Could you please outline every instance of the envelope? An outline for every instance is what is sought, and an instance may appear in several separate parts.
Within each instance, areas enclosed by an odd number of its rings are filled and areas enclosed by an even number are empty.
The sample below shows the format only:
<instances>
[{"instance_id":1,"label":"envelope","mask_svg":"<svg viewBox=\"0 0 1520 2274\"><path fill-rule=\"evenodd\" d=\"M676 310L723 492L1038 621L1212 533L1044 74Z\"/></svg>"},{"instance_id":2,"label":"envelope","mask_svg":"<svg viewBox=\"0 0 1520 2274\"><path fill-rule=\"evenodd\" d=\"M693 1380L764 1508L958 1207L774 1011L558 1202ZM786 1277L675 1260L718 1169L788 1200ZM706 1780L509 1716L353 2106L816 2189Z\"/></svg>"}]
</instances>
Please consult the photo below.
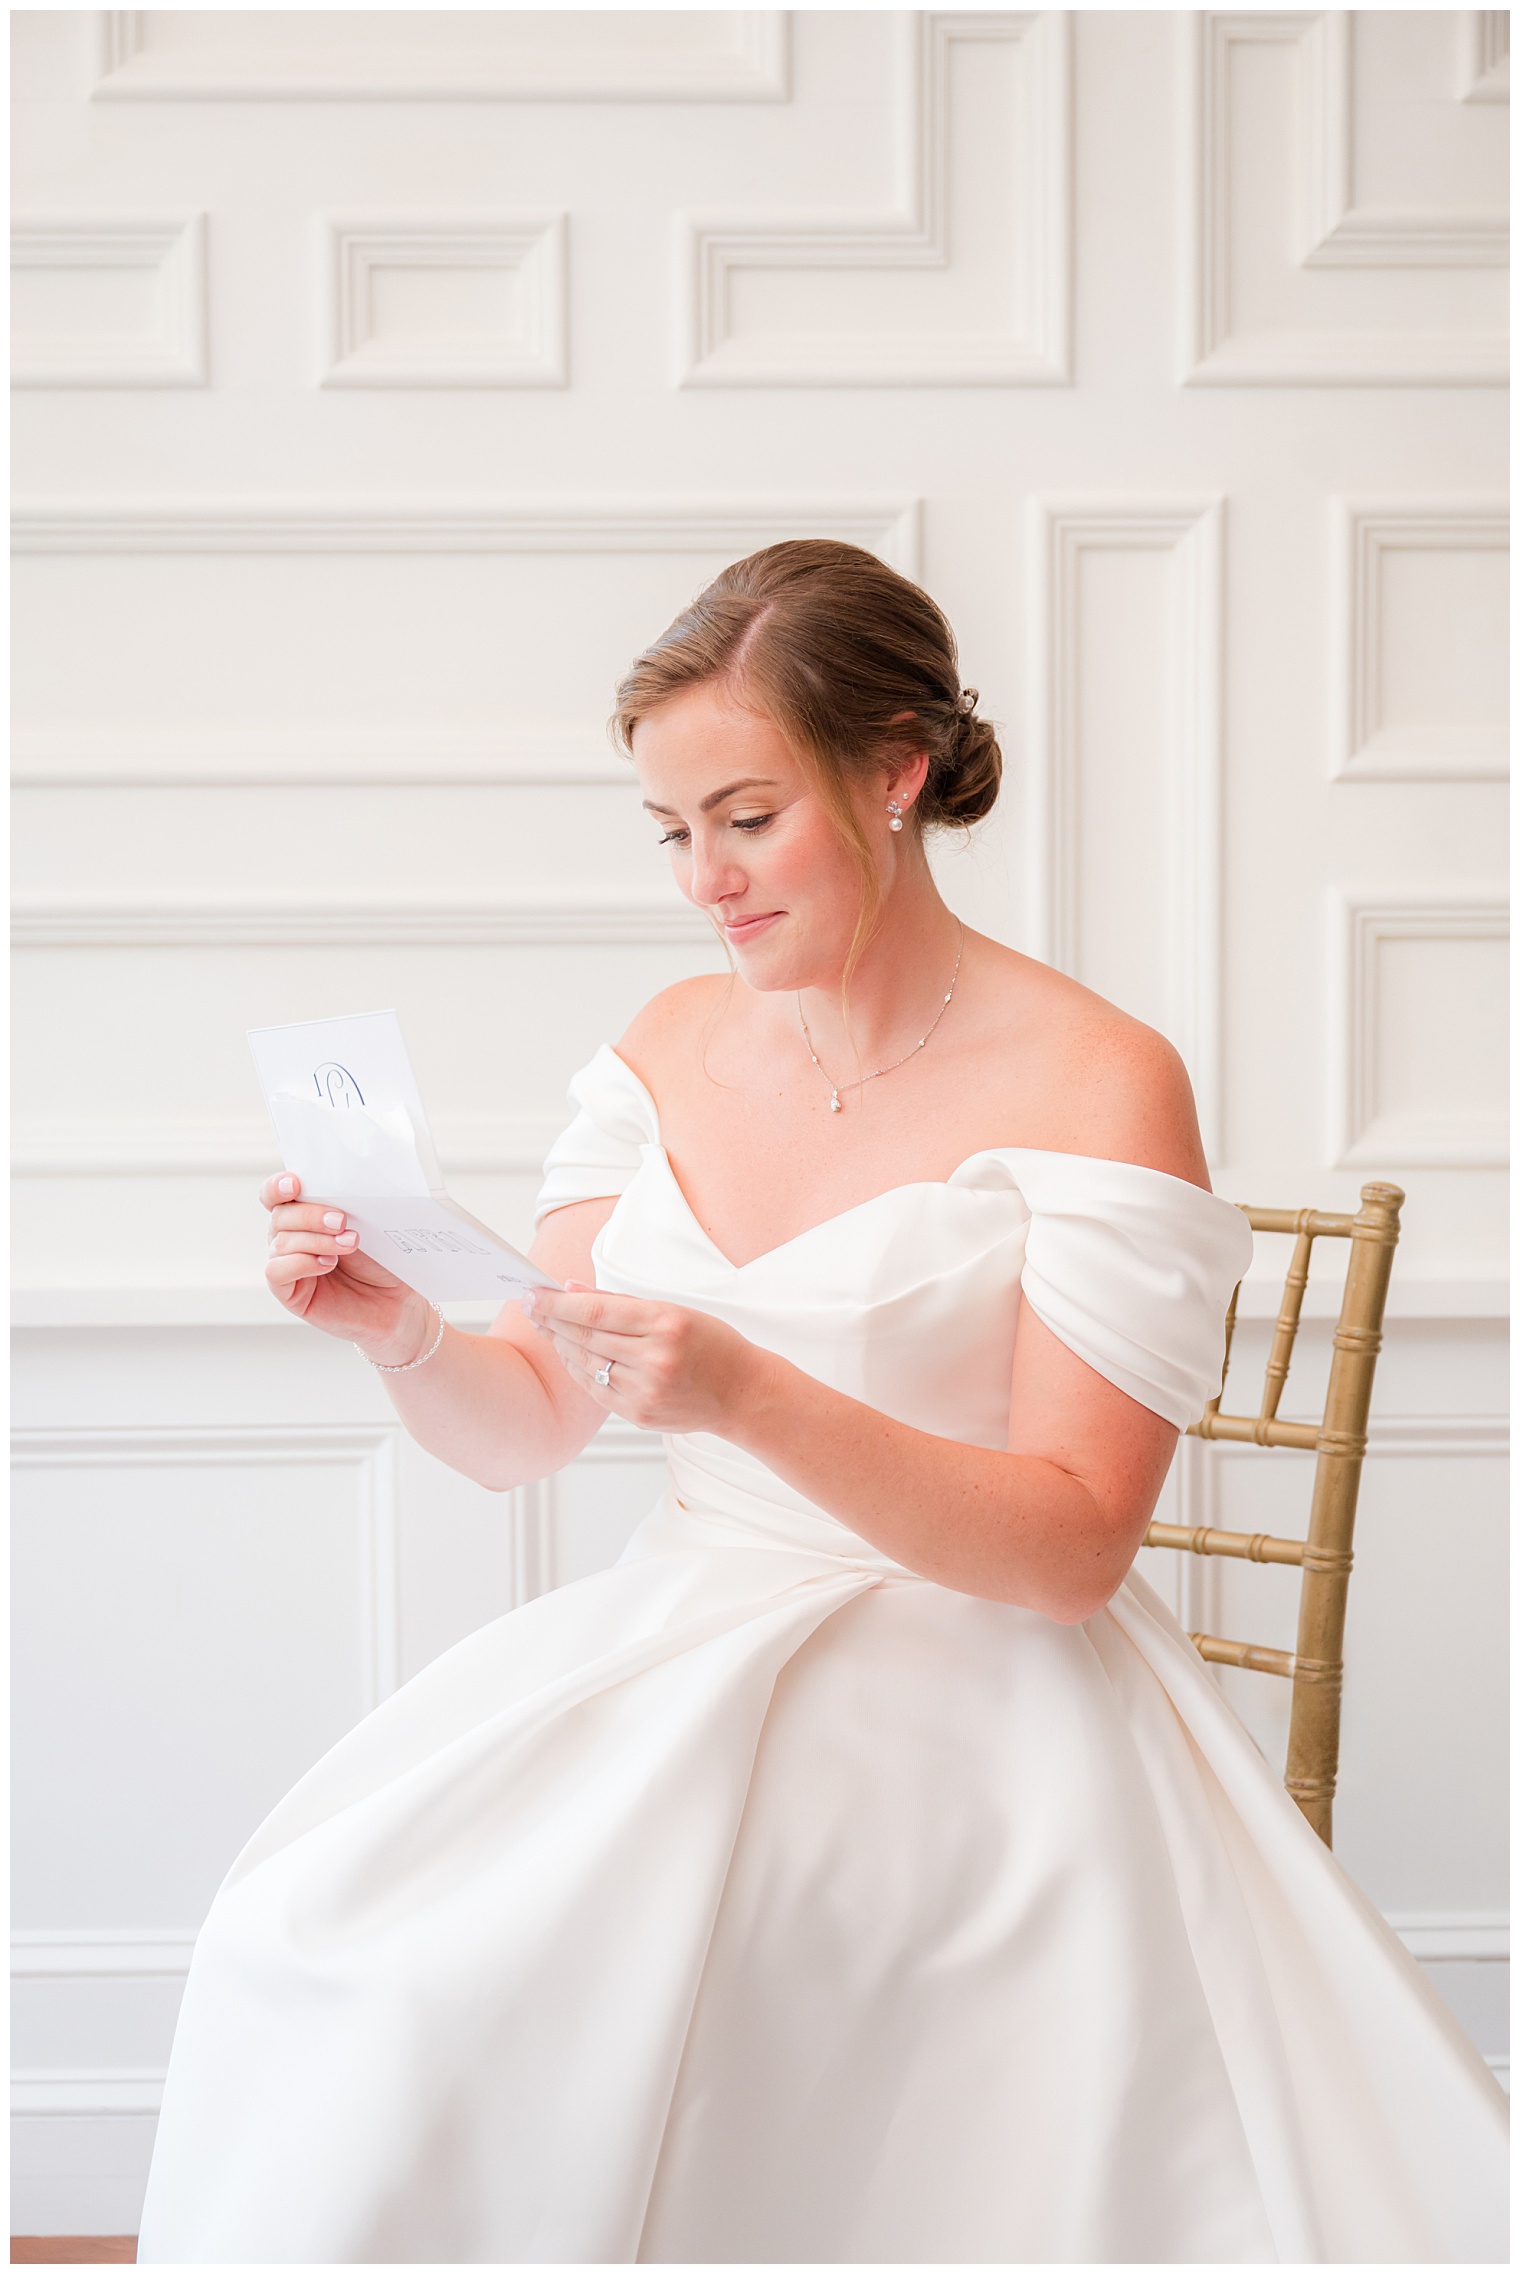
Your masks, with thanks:
<instances>
[{"instance_id":1,"label":"envelope","mask_svg":"<svg viewBox=\"0 0 1520 2274\"><path fill-rule=\"evenodd\" d=\"M302 1198L342 1209L363 1253L433 1301L520 1297L527 1289L559 1284L447 1196L417 1084L394 1010L250 1030L248 1037L285 1166L301 1178Z\"/></svg>"}]
</instances>

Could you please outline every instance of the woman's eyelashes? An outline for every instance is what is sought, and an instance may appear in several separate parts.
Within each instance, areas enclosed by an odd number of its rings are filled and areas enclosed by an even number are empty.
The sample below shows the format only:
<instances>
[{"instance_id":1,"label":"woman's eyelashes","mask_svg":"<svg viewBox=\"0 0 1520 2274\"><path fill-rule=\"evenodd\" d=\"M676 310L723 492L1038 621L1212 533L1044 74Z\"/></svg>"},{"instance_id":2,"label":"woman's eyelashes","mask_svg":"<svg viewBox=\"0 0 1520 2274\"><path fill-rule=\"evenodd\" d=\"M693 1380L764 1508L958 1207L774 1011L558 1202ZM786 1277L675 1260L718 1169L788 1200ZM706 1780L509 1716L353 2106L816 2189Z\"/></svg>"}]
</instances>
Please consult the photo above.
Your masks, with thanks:
<instances>
[{"instance_id":1,"label":"woman's eyelashes","mask_svg":"<svg viewBox=\"0 0 1520 2274\"><path fill-rule=\"evenodd\" d=\"M754 833L767 828L775 817L771 813L752 817L731 817L728 826L746 833ZM689 843L689 831L678 828L667 831L656 840L660 846L683 845Z\"/></svg>"}]
</instances>

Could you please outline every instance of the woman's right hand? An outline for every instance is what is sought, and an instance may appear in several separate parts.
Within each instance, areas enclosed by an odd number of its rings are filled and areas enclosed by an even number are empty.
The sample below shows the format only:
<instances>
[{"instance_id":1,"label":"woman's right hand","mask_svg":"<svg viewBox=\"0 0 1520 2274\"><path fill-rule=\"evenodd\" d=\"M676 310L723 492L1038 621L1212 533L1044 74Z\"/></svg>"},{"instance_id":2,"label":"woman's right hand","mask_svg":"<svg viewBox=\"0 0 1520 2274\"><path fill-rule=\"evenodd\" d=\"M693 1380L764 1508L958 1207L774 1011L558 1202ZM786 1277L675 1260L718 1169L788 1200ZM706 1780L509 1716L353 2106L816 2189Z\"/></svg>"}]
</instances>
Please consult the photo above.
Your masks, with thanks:
<instances>
[{"instance_id":1,"label":"woman's right hand","mask_svg":"<svg viewBox=\"0 0 1520 2274\"><path fill-rule=\"evenodd\" d=\"M288 1171L268 1179L260 1191L261 1204L270 1212L271 1224L266 1282L285 1308L326 1333L356 1343L366 1355L385 1365L404 1364L424 1347L432 1318L425 1298L358 1250L358 1237L339 1210L300 1200L300 1179Z\"/></svg>"}]
</instances>

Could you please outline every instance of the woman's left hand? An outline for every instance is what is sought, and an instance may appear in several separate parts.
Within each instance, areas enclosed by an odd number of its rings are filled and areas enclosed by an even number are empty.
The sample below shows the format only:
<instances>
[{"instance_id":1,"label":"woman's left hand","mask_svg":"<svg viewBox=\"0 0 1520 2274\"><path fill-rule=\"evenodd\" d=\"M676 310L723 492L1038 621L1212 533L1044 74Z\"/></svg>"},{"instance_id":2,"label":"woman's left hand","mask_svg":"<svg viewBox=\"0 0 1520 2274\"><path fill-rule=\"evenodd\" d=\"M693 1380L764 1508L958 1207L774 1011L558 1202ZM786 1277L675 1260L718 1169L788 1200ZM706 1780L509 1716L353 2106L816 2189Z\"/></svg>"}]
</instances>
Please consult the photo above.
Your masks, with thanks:
<instances>
[{"instance_id":1,"label":"woman's left hand","mask_svg":"<svg viewBox=\"0 0 1520 2274\"><path fill-rule=\"evenodd\" d=\"M534 1328L547 1336L574 1381L595 1403L646 1430L678 1433L704 1431L722 1434L757 1382L766 1356L735 1330L701 1312L588 1288L571 1280L563 1291L533 1289L523 1307ZM596 1379L604 1369L610 1372L606 1383Z\"/></svg>"}]
</instances>

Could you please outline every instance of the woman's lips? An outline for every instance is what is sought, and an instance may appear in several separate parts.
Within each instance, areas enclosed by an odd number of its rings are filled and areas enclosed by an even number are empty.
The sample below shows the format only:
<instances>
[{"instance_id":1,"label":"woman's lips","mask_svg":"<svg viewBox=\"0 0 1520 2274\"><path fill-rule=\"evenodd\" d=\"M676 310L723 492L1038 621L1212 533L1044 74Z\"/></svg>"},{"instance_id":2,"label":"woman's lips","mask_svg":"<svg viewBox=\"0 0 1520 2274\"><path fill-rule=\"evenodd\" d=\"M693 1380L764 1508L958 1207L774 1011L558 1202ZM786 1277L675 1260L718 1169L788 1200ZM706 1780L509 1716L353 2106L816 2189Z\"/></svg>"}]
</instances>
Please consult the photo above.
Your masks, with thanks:
<instances>
[{"instance_id":1,"label":"woman's lips","mask_svg":"<svg viewBox=\"0 0 1520 2274\"><path fill-rule=\"evenodd\" d=\"M762 915L724 920L723 928L728 938L734 941L745 941L755 936L766 927L779 920L782 912L776 911Z\"/></svg>"}]
</instances>

